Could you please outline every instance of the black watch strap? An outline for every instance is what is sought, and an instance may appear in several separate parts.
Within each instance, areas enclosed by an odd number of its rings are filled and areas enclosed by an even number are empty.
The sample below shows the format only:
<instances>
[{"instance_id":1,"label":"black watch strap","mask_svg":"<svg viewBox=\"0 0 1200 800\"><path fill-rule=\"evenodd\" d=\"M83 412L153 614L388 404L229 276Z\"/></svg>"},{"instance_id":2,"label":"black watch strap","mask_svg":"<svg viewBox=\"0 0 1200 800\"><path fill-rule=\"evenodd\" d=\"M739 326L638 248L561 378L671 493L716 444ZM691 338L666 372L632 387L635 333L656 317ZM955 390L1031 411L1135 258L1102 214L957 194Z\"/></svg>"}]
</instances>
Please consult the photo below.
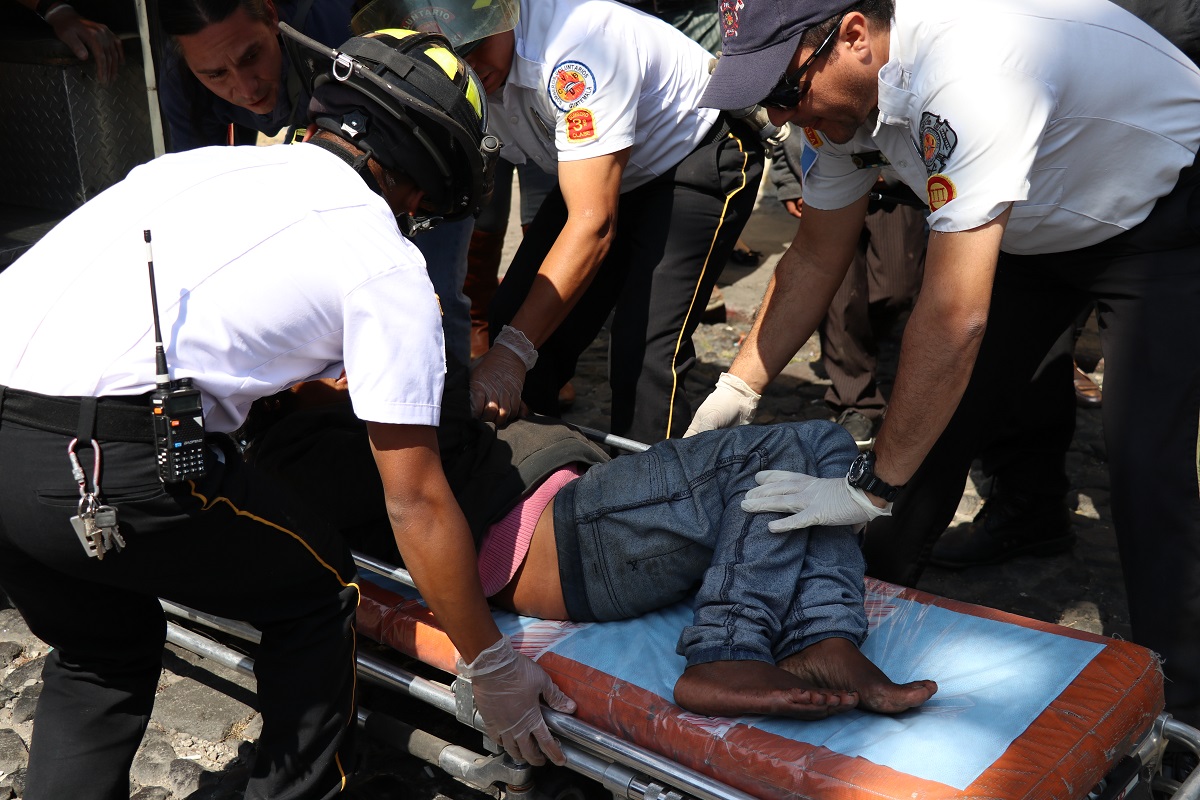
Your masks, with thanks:
<instances>
[{"instance_id":1,"label":"black watch strap","mask_svg":"<svg viewBox=\"0 0 1200 800\"><path fill-rule=\"evenodd\" d=\"M876 476L874 471L875 463L875 452L871 450L860 454L852 464L847 475L847 480L850 485L881 498L887 502L893 502L902 487L890 485Z\"/></svg>"}]
</instances>

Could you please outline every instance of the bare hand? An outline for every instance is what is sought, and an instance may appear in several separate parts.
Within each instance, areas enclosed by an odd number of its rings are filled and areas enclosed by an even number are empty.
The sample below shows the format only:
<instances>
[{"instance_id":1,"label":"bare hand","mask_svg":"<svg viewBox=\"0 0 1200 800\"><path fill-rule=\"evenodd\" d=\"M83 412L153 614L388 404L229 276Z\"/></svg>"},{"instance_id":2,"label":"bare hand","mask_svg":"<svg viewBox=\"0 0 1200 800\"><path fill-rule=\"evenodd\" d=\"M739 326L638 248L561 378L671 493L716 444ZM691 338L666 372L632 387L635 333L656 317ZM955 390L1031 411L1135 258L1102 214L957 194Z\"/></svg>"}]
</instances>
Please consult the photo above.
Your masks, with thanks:
<instances>
[{"instance_id":1,"label":"bare hand","mask_svg":"<svg viewBox=\"0 0 1200 800\"><path fill-rule=\"evenodd\" d=\"M802 217L803 203L802 197L783 201L784 208L790 215L796 218Z\"/></svg>"},{"instance_id":2,"label":"bare hand","mask_svg":"<svg viewBox=\"0 0 1200 800\"><path fill-rule=\"evenodd\" d=\"M125 62L121 41L107 26L81 17L72 7L55 12L53 8L47 16L57 38L64 42L80 60L87 61L90 54L95 62L97 71L97 79L102 84L107 84L115 80L119 66Z\"/></svg>"}]
</instances>

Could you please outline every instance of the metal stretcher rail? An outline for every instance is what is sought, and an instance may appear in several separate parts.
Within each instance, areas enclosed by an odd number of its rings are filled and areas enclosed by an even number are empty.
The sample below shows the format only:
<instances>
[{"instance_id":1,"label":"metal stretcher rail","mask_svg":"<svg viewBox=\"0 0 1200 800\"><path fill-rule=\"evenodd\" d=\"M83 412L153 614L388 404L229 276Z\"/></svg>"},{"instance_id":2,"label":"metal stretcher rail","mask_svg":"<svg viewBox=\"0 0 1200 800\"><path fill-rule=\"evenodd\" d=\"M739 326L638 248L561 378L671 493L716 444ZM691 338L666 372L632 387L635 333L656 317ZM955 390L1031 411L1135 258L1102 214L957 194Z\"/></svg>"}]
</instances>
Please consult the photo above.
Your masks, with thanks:
<instances>
[{"instance_id":1,"label":"metal stretcher rail","mask_svg":"<svg viewBox=\"0 0 1200 800\"><path fill-rule=\"evenodd\" d=\"M602 785L616 797L644 800L756 800L752 796L635 745L620 740L569 715L542 708L548 728L561 738L568 768ZM441 745L414 752L410 742L404 743L405 750L482 789L497 780L515 786L532 783L532 768L500 757L509 767L503 770L485 757L427 735ZM427 680L382 659L360 652L356 660L361 677L391 688L463 720L458 712L460 702L451 686ZM167 641L244 674L253 674L253 659L173 623L168 624ZM166 612L257 644L259 632L245 623L210 615L165 601L160 601ZM412 586L407 571L356 553L359 567ZM470 724L482 733L484 727L476 712ZM359 722L366 724L372 712L362 709Z\"/></svg>"},{"instance_id":2,"label":"metal stretcher rail","mask_svg":"<svg viewBox=\"0 0 1200 800\"><path fill-rule=\"evenodd\" d=\"M543 715L550 730L560 738L569 769L602 785L615 798L633 800L756 800L751 795L567 715L543 707ZM396 719L360 707L357 718L366 731L480 789L503 783L510 799L536 794L535 767L513 761L485 738L485 743L500 755L483 755L453 744ZM1082 797L1088 800L1111 800L1130 797L1149 799L1151 785L1156 797L1168 797L1172 800L1200 800L1200 769L1179 784L1159 772L1163 750L1168 742L1200 755L1200 731L1161 713L1149 731L1102 782ZM423 678L384 659L359 652L358 672L365 679L436 707L482 733L483 727L471 697L469 681L457 681L447 685ZM230 648L169 622L168 641L237 671L251 674L254 660ZM258 631L247 624L208 615L163 601L166 612L254 643L259 640ZM364 554L353 554L359 569L416 589L408 571ZM649 449L647 445L574 424L570 426L601 444L632 452Z\"/></svg>"}]
</instances>

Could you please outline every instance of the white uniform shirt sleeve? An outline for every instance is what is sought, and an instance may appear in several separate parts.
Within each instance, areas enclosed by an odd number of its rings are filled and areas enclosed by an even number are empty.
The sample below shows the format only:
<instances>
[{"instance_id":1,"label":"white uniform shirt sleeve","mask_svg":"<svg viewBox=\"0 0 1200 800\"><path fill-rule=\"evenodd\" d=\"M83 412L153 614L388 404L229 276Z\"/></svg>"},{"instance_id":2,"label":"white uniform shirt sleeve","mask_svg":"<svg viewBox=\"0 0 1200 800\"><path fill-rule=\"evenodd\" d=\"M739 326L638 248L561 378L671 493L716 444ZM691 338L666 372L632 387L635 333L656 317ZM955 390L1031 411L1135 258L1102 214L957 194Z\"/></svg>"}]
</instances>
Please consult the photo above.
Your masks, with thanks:
<instances>
[{"instance_id":1,"label":"white uniform shirt sleeve","mask_svg":"<svg viewBox=\"0 0 1200 800\"><path fill-rule=\"evenodd\" d=\"M437 425L440 420L440 408L445 372L444 344L436 298L426 277L424 287L413 282L412 275L399 271L391 271L374 276L347 294L344 307L344 356L349 390L356 415L363 420L395 424Z\"/></svg>"},{"instance_id":2,"label":"white uniform shirt sleeve","mask_svg":"<svg viewBox=\"0 0 1200 800\"><path fill-rule=\"evenodd\" d=\"M868 133L861 129L850 142L840 145L830 142L818 132L810 128L803 128L792 132L805 137L805 148L815 153L815 159L805 169L802 176L802 188L805 206L825 210L834 210L846 207L865 195L875 184L879 173L879 169L862 169L852 160L852 153L871 150L876 148Z\"/></svg>"},{"instance_id":3,"label":"white uniform shirt sleeve","mask_svg":"<svg viewBox=\"0 0 1200 800\"><path fill-rule=\"evenodd\" d=\"M1037 151L1056 104L1051 87L1030 76L1013 71L994 75L973 74L969 79L948 80L925 98L916 126L915 138L921 144L928 180L926 188L932 210L928 220L931 230L946 232L970 230L993 220L1008 204L1028 199L1031 172ZM1058 196L1029 199L1036 204L1059 202ZM1061 187L1061 182L1049 181L1047 187Z\"/></svg>"},{"instance_id":4,"label":"white uniform shirt sleeve","mask_svg":"<svg viewBox=\"0 0 1200 800\"><path fill-rule=\"evenodd\" d=\"M555 142L560 162L587 159L621 151L634 145L637 121L637 108L642 82L641 61L635 53L624 52L627 43L617 37L595 35L568 48L554 48L561 55L554 60L545 89L555 112Z\"/></svg>"}]
</instances>

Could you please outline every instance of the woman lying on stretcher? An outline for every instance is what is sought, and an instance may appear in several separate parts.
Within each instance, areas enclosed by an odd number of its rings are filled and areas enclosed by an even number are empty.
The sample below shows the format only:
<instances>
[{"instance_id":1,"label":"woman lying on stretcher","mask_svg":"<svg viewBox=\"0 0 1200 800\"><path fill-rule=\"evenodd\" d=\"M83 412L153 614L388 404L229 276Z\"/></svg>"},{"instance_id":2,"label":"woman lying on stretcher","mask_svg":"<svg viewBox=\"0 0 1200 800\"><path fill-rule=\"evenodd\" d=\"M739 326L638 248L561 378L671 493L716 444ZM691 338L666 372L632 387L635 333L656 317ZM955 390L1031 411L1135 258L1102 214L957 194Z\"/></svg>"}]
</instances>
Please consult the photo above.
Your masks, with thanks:
<instances>
[{"instance_id":1,"label":"woman lying on stretcher","mask_svg":"<svg viewBox=\"0 0 1200 800\"><path fill-rule=\"evenodd\" d=\"M800 491L811 477L843 477L858 448L841 426L820 421L744 427L660 442L644 453L610 459L594 444L560 424L521 419L500 430L470 417L464 392L449 375L439 436L444 469L479 545L479 574L463 580L480 580L492 603L524 615L578 621L608 621L638 616L694 595L694 621L681 632L676 649L688 662L675 688L675 701L688 710L717 717L767 713L813 720L855 707L890 714L922 704L938 690L933 680L895 684L858 650L868 629L864 605L864 563L855 531L848 526L789 527L777 498ZM344 532L352 547L393 561L398 558L363 424L354 417L342 381L313 384L280 395L250 418L248 459L274 471Z\"/></svg>"}]
</instances>

